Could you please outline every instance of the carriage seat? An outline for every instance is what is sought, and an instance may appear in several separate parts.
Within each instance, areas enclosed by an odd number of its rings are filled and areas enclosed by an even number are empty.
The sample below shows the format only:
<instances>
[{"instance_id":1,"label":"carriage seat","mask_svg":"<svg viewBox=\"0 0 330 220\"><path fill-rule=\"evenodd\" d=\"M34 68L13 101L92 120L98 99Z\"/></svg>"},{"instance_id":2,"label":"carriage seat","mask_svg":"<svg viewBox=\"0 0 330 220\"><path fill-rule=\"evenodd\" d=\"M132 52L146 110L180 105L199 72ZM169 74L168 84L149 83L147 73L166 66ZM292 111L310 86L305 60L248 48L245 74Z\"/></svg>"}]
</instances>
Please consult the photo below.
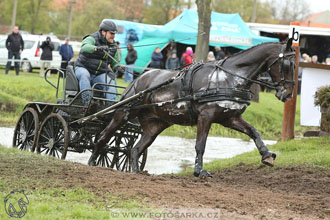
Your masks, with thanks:
<instances>
[{"instance_id":1,"label":"carriage seat","mask_svg":"<svg viewBox=\"0 0 330 220\"><path fill-rule=\"evenodd\" d=\"M75 96L79 91L79 83L74 71L74 61L70 61L66 69L66 87L65 85L66 93L70 96Z\"/></svg>"}]
</instances>

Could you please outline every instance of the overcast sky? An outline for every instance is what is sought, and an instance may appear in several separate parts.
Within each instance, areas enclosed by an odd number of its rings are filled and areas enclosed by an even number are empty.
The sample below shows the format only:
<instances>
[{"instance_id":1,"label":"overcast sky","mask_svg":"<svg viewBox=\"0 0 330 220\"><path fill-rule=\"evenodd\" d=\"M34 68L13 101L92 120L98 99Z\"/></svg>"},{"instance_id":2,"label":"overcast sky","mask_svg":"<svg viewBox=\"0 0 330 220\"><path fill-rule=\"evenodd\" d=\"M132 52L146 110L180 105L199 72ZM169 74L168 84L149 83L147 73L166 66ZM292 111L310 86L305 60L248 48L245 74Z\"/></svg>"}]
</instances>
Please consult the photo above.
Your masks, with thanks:
<instances>
[{"instance_id":1,"label":"overcast sky","mask_svg":"<svg viewBox=\"0 0 330 220\"><path fill-rule=\"evenodd\" d=\"M330 0L305 0L305 2L307 2L309 6L312 13L322 12L328 10L330 11ZM270 1L268 0L257 0L260 1Z\"/></svg>"},{"instance_id":2,"label":"overcast sky","mask_svg":"<svg viewBox=\"0 0 330 220\"><path fill-rule=\"evenodd\" d=\"M320 12L328 10L330 11L330 0L310 0L312 1L308 1L310 9L313 13Z\"/></svg>"}]
</instances>

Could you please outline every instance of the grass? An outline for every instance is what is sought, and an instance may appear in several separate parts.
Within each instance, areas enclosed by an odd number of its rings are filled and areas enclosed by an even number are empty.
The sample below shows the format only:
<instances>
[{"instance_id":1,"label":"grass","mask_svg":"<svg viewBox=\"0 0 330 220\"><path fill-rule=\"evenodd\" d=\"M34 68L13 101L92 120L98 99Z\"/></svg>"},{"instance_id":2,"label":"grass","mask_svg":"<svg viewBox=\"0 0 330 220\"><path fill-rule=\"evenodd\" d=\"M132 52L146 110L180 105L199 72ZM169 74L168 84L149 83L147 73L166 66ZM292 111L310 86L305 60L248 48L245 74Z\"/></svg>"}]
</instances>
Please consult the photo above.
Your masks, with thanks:
<instances>
[{"instance_id":1,"label":"grass","mask_svg":"<svg viewBox=\"0 0 330 220\"><path fill-rule=\"evenodd\" d=\"M31 153L32 152L21 151L14 148L6 148L0 145L0 171L1 175L0 182L0 219L12 219L6 213L4 207L4 199L11 191L15 190L19 191L23 190L29 201L26 215L22 218L29 220L46 219L60 220L65 219L111 219L109 208L128 209L137 209L144 208L141 201L136 198L132 199L122 198L106 193L98 195L83 188L78 179L69 179L74 182L69 183L65 180L56 178L63 170L72 168L75 164L68 162L59 160L51 157L47 157ZM16 203L15 209L20 210Z\"/></svg>"},{"instance_id":2,"label":"grass","mask_svg":"<svg viewBox=\"0 0 330 220\"><path fill-rule=\"evenodd\" d=\"M0 69L0 126L14 126L25 104L32 101L56 103L55 94L56 90L45 81L44 78L40 78L38 71L31 73L22 73L17 77L12 70L10 71L8 76L4 74L4 69ZM278 100L272 93L260 93L260 103L256 103L252 102L243 115L244 119L256 128L264 139L278 140L281 134L283 113L284 104ZM196 134L196 127L182 126L175 125L163 131L162 135L177 136L188 138L195 138ZM236 137L236 138L249 139L246 135L213 123L210 133L211 136ZM300 117L300 96L298 96L297 103L297 107L295 123L295 129L296 135L301 136L303 132L309 128L303 127L299 125ZM118 79L116 84L123 86L127 86L122 79ZM54 84L57 80L57 75L51 75L50 79Z\"/></svg>"},{"instance_id":3,"label":"grass","mask_svg":"<svg viewBox=\"0 0 330 220\"><path fill-rule=\"evenodd\" d=\"M299 165L324 168L330 170L330 137L324 137L322 138L305 138L298 140L294 140L279 142L276 144L269 147L271 151L275 152L277 155L275 162L275 167L282 167L295 166ZM247 165L260 166L261 164L261 157L258 151L254 149L254 151L241 154L232 158L215 160L209 163L204 164L204 169L210 171L221 170L221 169L234 167L242 163ZM189 169L179 174L181 175L191 175L193 169Z\"/></svg>"}]
</instances>

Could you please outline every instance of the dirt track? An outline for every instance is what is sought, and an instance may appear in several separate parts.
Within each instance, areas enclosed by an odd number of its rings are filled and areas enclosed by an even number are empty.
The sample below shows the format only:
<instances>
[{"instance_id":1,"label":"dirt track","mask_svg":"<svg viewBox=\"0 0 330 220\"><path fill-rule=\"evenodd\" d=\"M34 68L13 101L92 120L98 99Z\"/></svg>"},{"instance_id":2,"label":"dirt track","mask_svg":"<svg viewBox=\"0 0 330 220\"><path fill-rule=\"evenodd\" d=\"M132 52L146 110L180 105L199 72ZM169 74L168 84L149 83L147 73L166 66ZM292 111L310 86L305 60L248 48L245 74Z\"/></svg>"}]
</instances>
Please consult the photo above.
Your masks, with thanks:
<instances>
[{"instance_id":1,"label":"dirt track","mask_svg":"<svg viewBox=\"0 0 330 220\"><path fill-rule=\"evenodd\" d=\"M0 173L11 178L20 178L12 181L19 181L27 178L31 180L29 184L24 183L26 188L46 188L53 187L70 188L83 187L101 196L108 193L126 198L142 198L146 206L165 208L175 208L179 207L192 208L219 208L223 219L330 219L330 171L306 167L270 168L263 166L249 167L243 164L233 168L212 173L214 178L202 179L197 178L192 175L181 177L168 175L158 176L150 175L146 172L138 174L121 173L108 168L90 167L81 164L50 160L51 161L42 161L39 157L33 159L29 158L0 158Z\"/></svg>"},{"instance_id":2,"label":"dirt track","mask_svg":"<svg viewBox=\"0 0 330 220\"><path fill-rule=\"evenodd\" d=\"M137 175L131 174L124 174L114 171L103 170L94 175L90 169L90 171L96 181L96 185L90 185L89 179L84 179L86 186L97 192L104 191L110 192L114 194L126 197L133 197L135 196L144 197L146 202L159 207L184 207L191 208L195 207L220 208L223 219L330 219L330 173L327 171L322 171L310 168L294 167L282 169L271 169L264 167L253 167L248 168L243 164L233 169L229 169L214 173L214 177L204 180L190 176L185 177L169 176L155 176L144 174Z\"/></svg>"}]
</instances>

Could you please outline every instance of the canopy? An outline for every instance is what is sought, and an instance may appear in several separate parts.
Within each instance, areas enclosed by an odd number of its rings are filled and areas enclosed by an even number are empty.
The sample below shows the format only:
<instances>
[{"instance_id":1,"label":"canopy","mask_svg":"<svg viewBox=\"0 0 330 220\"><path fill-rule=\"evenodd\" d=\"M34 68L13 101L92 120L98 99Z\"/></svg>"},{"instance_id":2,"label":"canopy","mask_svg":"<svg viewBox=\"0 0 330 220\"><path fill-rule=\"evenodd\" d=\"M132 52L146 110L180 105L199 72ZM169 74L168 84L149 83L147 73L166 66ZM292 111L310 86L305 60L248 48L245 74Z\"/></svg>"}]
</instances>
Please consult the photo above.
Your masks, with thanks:
<instances>
[{"instance_id":1,"label":"canopy","mask_svg":"<svg viewBox=\"0 0 330 220\"><path fill-rule=\"evenodd\" d=\"M198 13L194 10L185 10L185 11L168 23L163 26L154 26L150 29L145 28L142 35L142 39L134 44L134 46L138 54L138 59L135 66L143 67L147 66L151 59L151 55L155 48L158 47L163 48L172 40L179 43L190 45L196 45L198 34ZM238 13L234 14L225 14L212 12L211 17L210 44L209 42L209 46L233 47L241 49L246 49L264 42L278 42L279 39L259 36L252 32L242 19ZM122 63L124 63L124 58L128 52L124 49ZM136 68L136 71L140 72L142 71ZM149 46L142 46L144 45L151 45Z\"/></svg>"}]
</instances>

